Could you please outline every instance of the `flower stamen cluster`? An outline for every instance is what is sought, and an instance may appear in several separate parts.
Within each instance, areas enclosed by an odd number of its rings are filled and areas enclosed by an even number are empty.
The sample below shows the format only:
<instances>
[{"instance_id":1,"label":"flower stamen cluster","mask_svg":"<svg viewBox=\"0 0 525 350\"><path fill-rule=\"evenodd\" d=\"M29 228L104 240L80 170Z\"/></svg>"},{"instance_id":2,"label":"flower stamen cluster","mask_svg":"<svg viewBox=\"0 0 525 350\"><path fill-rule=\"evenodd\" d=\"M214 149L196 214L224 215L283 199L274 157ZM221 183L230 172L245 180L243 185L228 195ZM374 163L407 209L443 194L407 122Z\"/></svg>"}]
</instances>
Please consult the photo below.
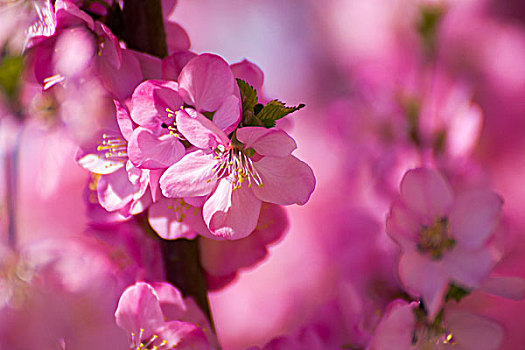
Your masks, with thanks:
<instances>
[{"instance_id":1,"label":"flower stamen cluster","mask_svg":"<svg viewBox=\"0 0 525 350\"><path fill-rule=\"evenodd\" d=\"M176 119L173 119L173 123L169 125L165 123L161 123L161 127L167 129L169 132L169 134L182 141L186 140L180 133L178 129L177 128L177 124L175 120ZM168 113L168 118L174 118L177 114L180 111L174 111L169 108L166 108L166 112ZM180 108L182 111L184 108L182 105Z\"/></svg>"},{"instance_id":2,"label":"flower stamen cluster","mask_svg":"<svg viewBox=\"0 0 525 350\"><path fill-rule=\"evenodd\" d=\"M154 342L159 338L158 335L154 335L150 337L147 341L143 341L141 340L145 332L145 331L142 327L138 336L133 332L131 333L132 339L132 344L138 344L136 345L138 346L132 345L131 350L148 350L146 349L158 350L160 347L165 346L169 343L168 342L167 340L163 340L159 345L153 345Z\"/></svg>"},{"instance_id":3,"label":"flower stamen cluster","mask_svg":"<svg viewBox=\"0 0 525 350\"><path fill-rule=\"evenodd\" d=\"M111 135L104 133L102 142L97 148L98 152L104 151L104 157L109 160L121 163L125 163L128 157L127 152L127 141L116 135Z\"/></svg>"},{"instance_id":4,"label":"flower stamen cluster","mask_svg":"<svg viewBox=\"0 0 525 350\"><path fill-rule=\"evenodd\" d=\"M452 249L456 243L454 239L450 237L448 219L444 217L435 221L432 226L424 227L418 235L417 248L424 253L429 253L432 258L436 260L441 258L444 252Z\"/></svg>"},{"instance_id":5,"label":"flower stamen cluster","mask_svg":"<svg viewBox=\"0 0 525 350\"><path fill-rule=\"evenodd\" d=\"M219 161L212 169L218 179L228 176L231 182L233 191L241 188L242 184L246 181L248 182L248 187L252 188L252 182L259 187L263 187L263 181L257 170L254 166L251 157L254 154L248 149L246 150L235 147L226 147L220 145L214 150L217 155L213 158Z\"/></svg>"}]
</instances>

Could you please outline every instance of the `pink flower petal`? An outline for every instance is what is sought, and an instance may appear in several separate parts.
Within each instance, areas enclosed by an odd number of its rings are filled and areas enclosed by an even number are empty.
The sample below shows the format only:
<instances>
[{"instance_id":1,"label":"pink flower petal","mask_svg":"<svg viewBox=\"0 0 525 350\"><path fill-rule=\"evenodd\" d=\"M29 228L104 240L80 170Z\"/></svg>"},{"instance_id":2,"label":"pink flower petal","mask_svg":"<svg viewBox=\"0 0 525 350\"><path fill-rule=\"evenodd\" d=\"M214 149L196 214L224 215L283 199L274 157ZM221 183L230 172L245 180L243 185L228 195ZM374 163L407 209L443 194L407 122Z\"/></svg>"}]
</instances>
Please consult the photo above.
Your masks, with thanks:
<instances>
[{"instance_id":1,"label":"pink flower petal","mask_svg":"<svg viewBox=\"0 0 525 350\"><path fill-rule=\"evenodd\" d=\"M131 117L127 108L117 100L113 100L116 109L116 113L117 121L119 128L125 140L129 140L133 131L136 126L131 119Z\"/></svg>"},{"instance_id":2,"label":"pink flower petal","mask_svg":"<svg viewBox=\"0 0 525 350\"><path fill-rule=\"evenodd\" d=\"M213 122L197 111L187 108L189 109L184 109L177 112L176 117L177 128L188 141L195 146L202 149L209 149L217 147L220 144L225 145L229 145L229 140L222 130L217 127Z\"/></svg>"},{"instance_id":3,"label":"pink flower petal","mask_svg":"<svg viewBox=\"0 0 525 350\"><path fill-rule=\"evenodd\" d=\"M219 290L223 288L236 279L237 273L233 273L229 275L217 277L205 272L206 278L206 282L208 289L208 290L213 291Z\"/></svg>"},{"instance_id":4,"label":"pink flower petal","mask_svg":"<svg viewBox=\"0 0 525 350\"><path fill-rule=\"evenodd\" d=\"M156 202L162 196L161 193L159 183L160 178L164 172L166 170L164 169L158 169L156 170L150 170L150 176L149 183L151 191L152 197L153 202Z\"/></svg>"},{"instance_id":5,"label":"pink flower petal","mask_svg":"<svg viewBox=\"0 0 525 350\"><path fill-rule=\"evenodd\" d=\"M168 49L168 53L171 54L182 51L187 51L190 47L190 39L188 35L184 29L177 23L169 20L168 19L165 23L166 38Z\"/></svg>"},{"instance_id":6,"label":"pink flower petal","mask_svg":"<svg viewBox=\"0 0 525 350\"><path fill-rule=\"evenodd\" d=\"M246 148L253 148L258 154L279 157L285 157L291 154L297 147L295 142L285 131L278 129L268 129L261 127L245 127L237 130L236 135L239 141L243 142Z\"/></svg>"},{"instance_id":7,"label":"pink flower petal","mask_svg":"<svg viewBox=\"0 0 525 350\"><path fill-rule=\"evenodd\" d=\"M179 350L212 350L202 329L191 323L178 321L171 321L158 328L154 332L158 337L151 345L160 350L176 349Z\"/></svg>"},{"instance_id":8,"label":"pink flower petal","mask_svg":"<svg viewBox=\"0 0 525 350\"><path fill-rule=\"evenodd\" d=\"M162 60L159 58L145 53L132 50L127 50L132 53L138 61L140 66L143 77L143 80L162 79Z\"/></svg>"},{"instance_id":9,"label":"pink flower petal","mask_svg":"<svg viewBox=\"0 0 525 350\"><path fill-rule=\"evenodd\" d=\"M261 210L256 228L252 234L257 237L266 245L273 243L281 239L290 226L286 209L281 206L270 203L266 203L262 202Z\"/></svg>"},{"instance_id":10,"label":"pink flower petal","mask_svg":"<svg viewBox=\"0 0 525 350\"><path fill-rule=\"evenodd\" d=\"M187 308L182 295L181 292L169 283L165 282L152 282L151 285L154 289L159 301L163 315L166 320L179 320L183 319L184 315L187 312Z\"/></svg>"},{"instance_id":11,"label":"pink flower petal","mask_svg":"<svg viewBox=\"0 0 525 350\"><path fill-rule=\"evenodd\" d=\"M156 80L149 80L140 84L133 93L132 99L131 118L139 125L152 129L159 128L162 123L172 124L173 120L169 118L167 108L175 112L183 105L183 101L177 92L178 86L176 82L172 82Z\"/></svg>"},{"instance_id":12,"label":"pink flower petal","mask_svg":"<svg viewBox=\"0 0 525 350\"><path fill-rule=\"evenodd\" d=\"M78 28L73 30L62 31L58 37L56 42L53 56L54 66L54 71L64 77L71 78L80 77L92 63L95 53L97 43L92 33L86 29Z\"/></svg>"},{"instance_id":13,"label":"pink flower petal","mask_svg":"<svg viewBox=\"0 0 525 350\"><path fill-rule=\"evenodd\" d=\"M115 315L117 325L129 333L140 334L142 329L144 334L149 334L164 323L164 319L158 298L153 288L149 284L142 282L138 282L125 290L120 298Z\"/></svg>"},{"instance_id":14,"label":"pink flower petal","mask_svg":"<svg viewBox=\"0 0 525 350\"><path fill-rule=\"evenodd\" d=\"M288 228L288 222L285 210L278 205L266 203L262 203L260 215L255 229L249 236L239 240L232 240L221 241L210 239L202 238L200 242L201 262L203 267L207 272L215 277L229 276L241 268L252 266L266 257L268 245L281 237Z\"/></svg>"},{"instance_id":15,"label":"pink flower petal","mask_svg":"<svg viewBox=\"0 0 525 350\"><path fill-rule=\"evenodd\" d=\"M483 245L495 230L500 218L503 201L499 196L492 192L479 190L480 191L472 191L459 195L456 199L449 215L450 233L462 248L471 249L475 249Z\"/></svg>"},{"instance_id":16,"label":"pink flower petal","mask_svg":"<svg viewBox=\"0 0 525 350\"><path fill-rule=\"evenodd\" d=\"M264 82L264 74L262 70L255 64L245 59L238 63L231 65L231 69L235 77L245 81L257 90L261 89ZM258 93L262 93L259 90Z\"/></svg>"},{"instance_id":17,"label":"pink flower petal","mask_svg":"<svg viewBox=\"0 0 525 350\"><path fill-rule=\"evenodd\" d=\"M119 210L132 200L134 193L139 189L129 181L128 175L125 169L122 168L111 174L101 176L99 180L97 189L99 204L108 211Z\"/></svg>"},{"instance_id":18,"label":"pink flower petal","mask_svg":"<svg viewBox=\"0 0 525 350\"><path fill-rule=\"evenodd\" d=\"M416 303L408 303L402 300L395 300L389 305L385 315L376 328L374 337L371 342L368 350L383 350L387 349L394 350L406 350L411 349L412 343L413 330L415 329L416 321L414 310Z\"/></svg>"},{"instance_id":19,"label":"pink flower petal","mask_svg":"<svg viewBox=\"0 0 525 350\"><path fill-rule=\"evenodd\" d=\"M196 197L184 197L184 200L189 204L195 207L197 207L202 208L204 205L207 199L207 196L200 196Z\"/></svg>"},{"instance_id":20,"label":"pink flower petal","mask_svg":"<svg viewBox=\"0 0 525 350\"><path fill-rule=\"evenodd\" d=\"M58 29L60 29L82 25L86 25L89 29L94 30L94 20L86 13L78 8L78 6L71 2L62 0L56 0L54 6L55 6L56 22L58 26Z\"/></svg>"},{"instance_id":21,"label":"pink flower petal","mask_svg":"<svg viewBox=\"0 0 525 350\"><path fill-rule=\"evenodd\" d=\"M219 349L220 347L217 337L213 331L210 323L207 318L201 310L201 309L192 297L189 296L183 299L187 308L187 311L184 316L181 320L186 322L190 322L198 326L205 334L208 341L211 346L210 350Z\"/></svg>"},{"instance_id":22,"label":"pink flower petal","mask_svg":"<svg viewBox=\"0 0 525 350\"><path fill-rule=\"evenodd\" d=\"M260 160L254 163L254 166L261 176L263 185L260 187L254 186L252 188L256 196L263 201L283 205L290 205L296 203L300 205L305 204L308 200L315 187L315 178L310 166L291 155L286 157L264 157Z\"/></svg>"},{"instance_id":23,"label":"pink flower petal","mask_svg":"<svg viewBox=\"0 0 525 350\"><path fill-rule=\"evenodd\" d=\"M185 153L185 149L181 142L173 135L167 134L157 137L149 130L138 126L133 133L129 141L128 148L128 157L135 166L146 169L158 169L167 168L181 159Z\"/></svg>"},{"instance_id":24,"label":"pink flower petal","mask_svg":"<svg viewBox=\"0 0 525 350\"><path fill-rule=\"evenodd\" d=\"M261 201L254 196L252 192L247 186L242 186L234 192L232 188L231 179L225 177L219 181L218 187L206 202L203 208L203 215L210 231L214 235L222 238L233 239L239 239L247 236L255 229L260 212L261 205Z\"/></svg>"},{"instance_id":25,"label":"pink flower petal","mask_svg":"<svg viewBox=\"0 0 525 350\"><path fill-rule=\"evenodd\" d=\"M445 321L452 334L457 345L466 350L499 350L504 340L505 333L502 327L497 323L489 319L476 315L460 311L450 311L445 314Z\"/></svg>"},{"instance_id":26,"label":"pink flower petal","mask_svg":"<svg viewBox=\"0 0 525 350\"><path fill-rule=\"evenodd\" d=\"M134 166L132 162L128 160L126 163L126 170L128 174L128 178L130 182L136 186L138 190L134 195L134 199L138 199L138 198L142 197L148 188L150 171L148 170L143 170L138 168Z\"/></svg>"},{"instance_id":27,"label":"pink flower petal","mask_svg":"<svg viewBox=\"0 0 525 350\"><path fill-rule=\"evenodd\" d=\"M98 36L101 43L101 48L100 52L101 58L106 61L116 69L118 69L121 67L122 59L122 51L120 47L119 42L117 38L111 31L108 27L96 20L95 25L95 31Z\"/></svg>"},{"instance_id":28,"label":"pink flower petal","mask_svg":"<svg viewBox=\"0 0 525 350\"><path fill-rule=\"evenodd\" d=\"M27 28L26 33L27 48L31 48L35 44L39 42L38 38L42 36L47 37L53 36L56 32L57 23L54 9L52 3L48 1L38 3L34 3L35 9L39 16L39 20L35 21ZM11 16L8 21L6 16L9 10L4 11L3 17L4 25L6 20L9 26L10 19L14 21L10 23L17 23L18 18ZM4 27L2 28L5 33Z\"/></svg>"},{"instance_id":29,"label":"pink flower petal","mask_svg":"<svg viewBox=\"0 0 525 350\"><path fill-rule=\"evenodd\" d=\"M434 221L446 215L453 201L453 193L448 183L440 174L433 170L425 168L418 168L408 171L404 176L400 184L401 195L407 206L414 212L429 220L428 225L433 224Z\"/></svg>"},{"instance_id":30,"label":"pink flower petal","mask_svg":"<svg viewBox=\"0 0 525 350\"><path fill-rule=\"evenodd\" d=\"M489 277L480 287L481 290L485 292L490 294L495 295L509 299L518 301L525 298L525 279L519 277L507 276L495 276L493 277Z\"/></svg>"},{"instance_id":31,"label":"pink flower petal","mask_svg":"<svg viewBox=\"0 0 525 350\"><path fill-rule=\"evenodd\" d=\"M202 209L193 207L179 199L170 199L162 198L157 202L151 206L148 212L148 219L150 224L160 237L171 240L181 238L192 239L196 237L198 233L209 233L202 216Z\"/></svg>"},{"instance_id":32,"label":"pink flower petal","mask_svg":"<svg viewBox=\"0 0 525 350\"><path fill-rule=\"evenodd\" d=\"M497 261L497 256L494 256L489 249L480 249L476 251L464 251L461 247L457 247L443 256L443 262L446 266L449 277L459 284L468 288L473 288L477 287L489 276Z\"/></svg>"},{"instance_id":33,"label":"pink flower petal","mask_svg":"<svg viewBox=\"0 0 525 350\"><path fill-rule=\"evenodd\" d=\"M120 212L121 214L127 217L128 217L139 214L146 210L152 203L151 195L147 191L143 196L130 202L130 206L126 214L122 209Z\"/></svg>"},{"instance_id":34,"label":"pink flower petal","mask_svg":"<svg viewBox=\"0 0 525 350\"><path fill-rule=\"evenodd\" d=\"M442 306L444 297L448 287L449 280L445 270L440 261L434 262L414 251L414 252L405 253L401 258L399 264L399 275L401 280L408 290L414 295L422 298L428 311L428 319L433 320Z\"/></svg>"},{"instance_id":35,"label":"pink flower petal","mask_svg":"<svg viewBox=\"0 0 525 350\"><path fill-rule=\"evenodd\" d=\"M449 123L447 130L447 149L449 154L453 156L469 156L476 145L481 132L483 120L483 113L480 107L474 104L467 103L455 112L452 119Z\"/></svg>"},{"instance_id":36,"label":"pink flower petal","mask_svg":"<svg viewBox=\"0 0 525 350\"><path fill-rule=\"evenodd\" d=\"M113 95L117 99L124 101L132 95L133 91L142 80L143 80L141 68L138 60L134 55L126 50L122 50L122 61L119 69L117 69L107 61L101 59L97 60L98 69L99 73L97 75L102 81L104 85Z\"/></svg>"},{"instance_id":37,"label":"pink flower petal","mask_svg":"<svg viewBox=\"0 0 525 350\"><path fill-rule=\"evenodd\" d=\"M187 154L178 162L167 169L161 177L159 182L162 192L166 197L175 198L202 196L208 195L216 185L216 175L213 169L217 162L214 158L214 153L206 153L200 150L198 150Z\"/></svg>"},{"instance_id":38,"label":"pink flower petal","mask_svg":"<svg viewBox=\"0 0 525 350\"><path fill-rule=\"evenodd\" d=\"M192 59L182 70L178 80L180 88L180 92L186 103L196 107L200 111L216 111L224 102L228 97L234 93L234 86L235 82L229 65L219 56L210 54L202 54Z\"/></svg>"},{"instance_id":39,"label":"pink flower petal","mask_svg":"<svg viewBox=\"0 0 525 350\"><path fill-rule=\"evenodd\" d=\"M166 80L177 80L180 73L185 65L193 58L198 55L190 51L183 51L181 52L177 52L165 58L162 62L162 78Z\"/></svg>"},{"instance_id":40,"label":"pink flower petal","mask_svg":"<svg viewBox=\"0 0 525 350\"><path fill-rule=\"evenodd\" d=\"M224 131L225 135L231 133L236 127L240 121L242 116L241 113L241 106L239 98L233 95L230 95L216 112L213 117L213 121L217 126L219 128Z\"/></svg>"},{"instance_id":41,"label":"pink flower petal","mask_svg":"<svg viewBox=\"0 0 525 350\"><path fill-rule=\"evenodd\" d=\"M422 229L422 225L416 221L416 218L409 209L407 209L403 202L398 199L392 206L389 214L387 218L386 227L387 232L401 247L406 252L415 249L418 235Z\"/></svg>"},{"instance_id":42,"label":"pink flower petal","mask_svg":"<svg viewBox=\"0 0 525 350\"><path fill-rule=\"evenodd\" d=\"M311 350L339 350L339 346L332 345L330 346L326 344L326 336L323 327L315 325L308 325L308 326L297 331L289 335L277 337L273 339L262 348L256 347L251 347L245 350L302 350L306 349Z\"/></svg>"},{"instance_id":43,"label":"pink flower petal","mask_svg":"<svg viewBox=\"0 0 525 350\"><path fill-rule=\"evenodd\" d=\"M118 161L112 160L95 153L86 153L80 149L76 155L77 163L85 169L93 173L98 174L104 175L113 173L123 167L125 163Z\"/></svg>"}]
</instances>

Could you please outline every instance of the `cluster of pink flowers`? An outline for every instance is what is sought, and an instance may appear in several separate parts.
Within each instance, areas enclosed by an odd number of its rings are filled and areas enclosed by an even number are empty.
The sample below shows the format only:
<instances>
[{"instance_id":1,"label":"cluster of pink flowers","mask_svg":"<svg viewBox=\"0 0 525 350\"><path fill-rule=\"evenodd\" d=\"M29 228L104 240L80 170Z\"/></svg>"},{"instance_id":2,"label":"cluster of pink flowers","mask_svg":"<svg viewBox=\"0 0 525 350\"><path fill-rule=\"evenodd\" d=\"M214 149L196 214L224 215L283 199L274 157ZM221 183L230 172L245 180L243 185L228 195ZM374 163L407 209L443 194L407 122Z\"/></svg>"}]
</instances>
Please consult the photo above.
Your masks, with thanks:
<instances>
[{"instance_id":1,"label":"cluster of pink flowers","mask_svg":"<svg viewBox=\"0 0 525 350\"><path fill-rule=\"evenodd\" d=\"M516 183L523 173L520 131L525 72L520 66L525 56L525 30L490 13L496 6L490 0L454 1L406 0L395 6L388 0L303 1L296 25L309 37L283 49L301 65L310 57L290 96L306 96L307 109L270 98L261 67L246 59L231 64L219 54L193 52L188 33L176 20L183 1L153 0L145 6L138 0L18 0L0 4L0 213L0 349L62 349L339 350L514 349L525 338L516 331L525 299L525 271L521 268L525 222L519 205L525 194ZM191 23L216 23L205 14L215 7L193 4L196 18L180 12ZM274 250L278 268L261 266L270 248L289 232L287 241ZM243 271L256 265L251 286L243 287ZM484 29L488 44L482 43L469 24ZM207 297L234 290L227 302ZM499 49L508 69L494 59L493 46ZM275 294L269 302L259 302L265 290ZM279 51L266 50L269 58L284 57ZM238 18L224 11L225 20L234 23ZM264 6L280 8L280 1L270 1ZM288 21L274 14L274 24Z\"/></svg>"}]
</instances>

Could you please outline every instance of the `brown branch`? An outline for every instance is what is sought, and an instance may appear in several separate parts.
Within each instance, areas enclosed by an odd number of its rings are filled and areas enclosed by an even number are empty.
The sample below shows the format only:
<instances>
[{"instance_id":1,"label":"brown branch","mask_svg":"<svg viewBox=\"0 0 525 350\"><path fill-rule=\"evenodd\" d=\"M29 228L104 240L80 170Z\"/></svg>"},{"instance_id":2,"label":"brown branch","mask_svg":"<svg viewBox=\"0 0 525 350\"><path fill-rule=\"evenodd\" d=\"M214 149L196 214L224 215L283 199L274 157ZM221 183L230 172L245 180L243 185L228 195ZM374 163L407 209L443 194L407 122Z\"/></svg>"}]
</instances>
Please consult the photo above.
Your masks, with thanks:
<instances>
[{"instance_id":1,"label":"brown branch","mask_svg":"<svg viewBox=\"0 0 525 350\"><path fill-rule=\"evenodd\" d=\"M127 43L129 48L148 53L162 58L167 56L166 36L164 26L161 0L125 0L123 12L123 23L124 27L123 38Z\"/></svg>"},{"instance_id":2,"label":"brown branch","mask_svg":"<svg viewBox=\"0 0 525 350\"><path fill-rule=\"evenodd\" d=\"M202 268L200 264L199 249L199 240L178 239L174 241L164 240L160 241L165 267L167 280L179 288L184 295L189 295L193 297L210 322L213 329L214 325L208 300L206 282Z\"/></svg>"}]
</instances>

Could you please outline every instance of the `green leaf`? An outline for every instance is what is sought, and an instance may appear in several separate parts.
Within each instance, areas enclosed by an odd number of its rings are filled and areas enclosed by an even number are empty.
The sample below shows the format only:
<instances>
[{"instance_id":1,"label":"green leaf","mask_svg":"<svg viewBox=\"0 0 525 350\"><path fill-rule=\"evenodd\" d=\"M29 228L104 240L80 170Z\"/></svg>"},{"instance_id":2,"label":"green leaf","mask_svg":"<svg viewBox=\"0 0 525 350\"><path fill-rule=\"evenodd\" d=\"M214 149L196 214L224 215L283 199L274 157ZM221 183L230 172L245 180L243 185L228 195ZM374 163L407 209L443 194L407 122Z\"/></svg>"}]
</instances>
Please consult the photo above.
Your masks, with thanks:
<instances>
[{"instance_id":1,"label":"green leaf","mask_svg":"<svg viewBox=\"0 0 525 350\"><path fill-rule=\"evenodd\" d=\"M287 106L282 102L278 100L272 100L264 106L256 116L263 124L265 127L270 128L275 126L275 122L289 114L301 109L306 106L303 104L299 104L301 105L291 107Z\"/></svg>"},{"instance_id":2,"label":"green leaf","mask_svg":"<svg viewBox=\"0 0 525 350\"><path fill-rule=\"evenodd\" d=\"M18 88L22 69L22 65L23 57L19 56L14 57L5 57L0 64L0 87L9 98L14 98L16 93L18 92Z\"/></svg>"},{"instance_id":3,"label":"green leaf","mask_svg":"<svg viewBox=\"0 0 525 350\"><path fill-rule=\"evenodd\" d=\"M253 110L258 101L257 92L254 88L245 81L237 78L237 83L239 87L242 101L243 111L251 111L253 115Z\"/></svg>"}]
</instances>

